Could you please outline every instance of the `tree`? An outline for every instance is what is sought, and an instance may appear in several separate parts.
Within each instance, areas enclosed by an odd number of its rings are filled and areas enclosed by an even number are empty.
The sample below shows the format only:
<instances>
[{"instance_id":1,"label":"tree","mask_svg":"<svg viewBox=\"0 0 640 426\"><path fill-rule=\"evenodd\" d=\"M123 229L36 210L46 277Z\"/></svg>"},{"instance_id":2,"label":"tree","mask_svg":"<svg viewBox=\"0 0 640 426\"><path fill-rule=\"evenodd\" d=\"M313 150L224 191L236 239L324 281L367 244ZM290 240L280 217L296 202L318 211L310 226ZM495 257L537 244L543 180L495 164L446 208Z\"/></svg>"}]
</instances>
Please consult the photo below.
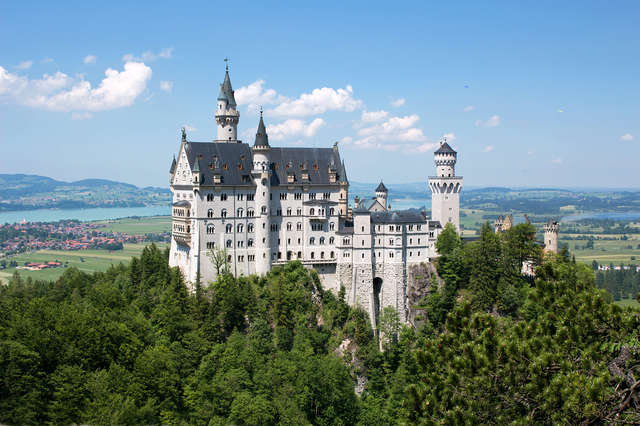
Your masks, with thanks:
<instances>
[{"instance_id":1,"label":"tree","mask_svg":"<svg viewBox=\"0 0 640 426\"><path fill-rule=\"evenodd\" d=\"M444 256L451 254L454 250L462 245L461 240L454 225L450 222L445 225L445 226L442 232L438 236L435 247L439 255Z\"/></svg>"},{"instance_id":2,"label":"tree","mask_svg":"<svg viewBox=\"0 0 640 426\"><path fill-rule=\"evenodd\" d=\"M216 270L216 275L220 275L222 271L222 273L230 273L230 267L228 261L228 257L226 249L222 249L218 248L219 249L210 249L207 253L207 255L213 264Z\"/></svg>"},{"instance_id":3,"label":"tree","mask_svg":"<svg viewBox=\"0 0 640 426\"><path fill-rule=\"evenodd\" d=\"M383 309L379 319L380 344L382 348L387 348L396 341L400 328L400 321L397 310L391 306L388 306Z\"/></svg>"}]
</instances>

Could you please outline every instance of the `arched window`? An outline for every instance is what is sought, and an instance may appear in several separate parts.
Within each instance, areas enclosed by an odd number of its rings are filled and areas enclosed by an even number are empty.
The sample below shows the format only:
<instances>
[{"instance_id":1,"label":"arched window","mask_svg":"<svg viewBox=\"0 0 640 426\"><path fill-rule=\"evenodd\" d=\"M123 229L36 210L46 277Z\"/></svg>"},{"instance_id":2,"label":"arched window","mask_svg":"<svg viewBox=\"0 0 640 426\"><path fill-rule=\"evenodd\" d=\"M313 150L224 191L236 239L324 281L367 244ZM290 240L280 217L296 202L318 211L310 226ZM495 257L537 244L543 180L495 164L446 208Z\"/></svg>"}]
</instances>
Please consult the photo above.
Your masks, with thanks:
<instances>
[{"instance_id":1,"label":"arched window","mask_svg":"<svg viewBox=\"0 0 640 426\"><path fill-rule=\"evenodd\" d=\"M243 210L242 208L238 208L237 211L237 217L242 217L243 215Z\"/></svg>"},{"instance_id":2,"label":"arched window","mask_svg":"<svg viewBox=\"0 0 640 426\"><path fill-rule=\"evenodd\" d=\"M329 230L334 230L335 228L335 224L334 222L330 222L329 225Z\"/></svg>"},{"instance_id":3,"label":"arched window","mask_svg":"<svg viewBox=\"0 0 640 426\"><path fill-rule=\"evenodd\" d=\"M224 218L228 217L227 216L227 211L226 209L222 209L221 213L221 217Z\"/></svg>"},{"instance_id":4,"label":"arched window","mask_svg":"<svg viewBox=\"0 0 640 426\"><path fill-rule=\"evenodd\" d=\"M297 253L297 258L300 259L302 258L302 253L303 252L299 251Z\"/></svg>"},{"instance_id":5,"label":"arched window","mask_svg":"<svg viewBox=\"0 0 640 426\"><path fill-rule=\"evenodd\" d=\"M335 256L334 251L331 251L330 253L330 257L333 259Z\"/></svg>"},{"instance_id":6,"label":"arched window","mask_svg":"<svg viewBox=\"0 0 640 426\"><path fill-rule=\"evenodd\" d=\"M230 239L226 241L226 246L227 248L231 248L232 246L232 242Z\"/></svg>"},{"instance_id":7,"label":"arched window","mask_svg":"<svg viewBox=\"0 0 640 426\"><path fill-rule=\"evenodd\" d=\"M287 208L287 216L291 216L292 214L292 210L291 208Z\"/></svg>"},{"instance_id":8,"label":"arched window","mask_svg":"<svg viewBox=\"0 0 640 426\"><path fill-rule=\"evenodd\" d=\"M212 218L214 217L214 213L213 209L208 209L207 216L208 218Z\"/></svg>"},{"instance_id":9,"label":"arched window","mask_svg":"<svg viewBox=\"0 0 640 426\"><path fill-rule=\"evenodd\" d=\"M247 226L247 232L249 233L253 233L254 231L254 225L251 223L250 222Z\"/></svg>"},{"instance_id":10,"label":"arched window","mask_svg":"<svg viewBox=\"0 0 640 426\"><path fill-rule=\"evenodd\" d=\"M303 223L299 222L297 224L297 230L300 231L302 230L302 224Z\"/></svg>"},{"instance_id":11,"label":"arched window","mask_svg":"<svg viewBox=\"0 0 640 426\"><path fill-rule=\"evenodd\" d=\"M187 226L187 228L186 232L189 233L190 233L190 226Z\"/></svg>"},{"instance_id":12,"label":"arched window","mask_svg":"<svg viewBox=\"0 0 640 426\"><path fill-rule=\"evenodd\" d=\"M237 227L237 232L239 233L243 232L243 224L238 224Z\"/></svg>"},{"instance_id":13,"label":"arched window","mask_svg":"<svg viewBox=\"0 0 640 426\"><path fill-rule=\"evenodd\" d=\"M320 237L319 239L319 243L320 245L324 245L325 241L325 237Z\"/></svg>"},{"instance_id":14,"label":"arched window","mask_svg":"<svg viewBox=\"0 0 640 426\"><path fill-rule=\"evenodd\" d=\"M330 245L334 244L335 239L333 238L335 237L330 237L329 240L329 244L332 244Z\"/></svg>"},{"instance_id":15,"label":"arched window","mask_svg":"<svg viewBox=\"0 0 640 426\"><path fill-rule=\"evenodd\" d=\"M254 217L254 209L250 208L247 211L247 216L250 217Z\"/></svg>"},{"instance_id":16,"label":"arched window","mask_svg":"<svg viewBox=\"0 0 640 426\"><path fill-rule=\"evenodd\" d=\"M292 229L292 223L288 222L286 226L286 229L289 231L293 230Z\"/></svg>"},{"instance_id":17,"label":"arched window","mask_svg":"<svg viewBox=\"0 0 640 426\"><path fill-rule=\"evenodd\" d=\"M332 206L332 208L330 208L330 215L333 216L335 212L335 210Z\"/></svg>"},{"instance_id":18,"label":"arched window","mask_svg":"<svg viewBox=\"0 0 640 426\"><path fill-rule=\"evenodd\" d=\"M310 215L315 215L315 210L316 209L312 208L310 210Z\"/></svg>"},{"instance_id":19,"label":"arched window","mask_svg":"<svg viewBox=\"0 0 640 426\"><path fill-rule=\"evenodd\" d=\"M231 225L230 223L226 225L226 233L231 233L233 228L232 223Z\"/></svg>"},{"instance_id":20,"label":"arched window","mask_svg":"<svg viewBox=\"0 0 640 426\"><path fill-rule=\"evenodd\" d=\"M314 245L315 243L315 237L311 237L309 241L310 246L311 245Z\"/></svg>"},{"instance_id":21,"label":"arched window","mask_svg":"<svg viewBox=\"0 0 640 426\"><path fill-rule=\"evenodd\" d=\"M251 239L248 239L247 243L247 247L253 247L253 239L249 238Z\"/></svg>"},{"instance_id":22,"label":"arched window","mask_svg":"<svg viewBox=\"0 0 640 426\"><path fill-rule=\"evenodd\" d=\"M266 206L262 206L261 208L261 212L262 214L266 214L267 212L267 208Z\"/></svg>"},{"instance_id":23,"label":"arched window","mask_svg":"<svg viewBox=\"0 0 640 426\"><path fill-rule=\"evenodd\" d=\"M244 243L243 245L243 241L239 240L241 241L237 241L237 245L239 248L243 247Z\"/></svg>"},{"instance_id":24,"label":"arched window","mask_svg":"<svg viewBox=\"0 0 640 426\"><path fill-rule=\"evenodd\" d=\"M324 252L323 250L320 254L320 258L323 259L324 259Z\"/></svg>"},{"instance_id":25,"label":"arched window","mask_svg":"<svg viewBox=\"0 0 640 426\"><path fill-rule=\"evenodd\" d=\"M215 226L212 224L208 224L207 227L207 231L206 229L207 234L214 234L215 232Z\"/></svg>"},{"instance_id":26,"label":"arched window","mask_svg":"<svg viewBox=\"0 0 640 426\"><path fill-rule=\"evenodd\" d=\"M314 259L315 257L315 253L313 252L311 252L311 259Z\"/></svg>"}]
</instances>

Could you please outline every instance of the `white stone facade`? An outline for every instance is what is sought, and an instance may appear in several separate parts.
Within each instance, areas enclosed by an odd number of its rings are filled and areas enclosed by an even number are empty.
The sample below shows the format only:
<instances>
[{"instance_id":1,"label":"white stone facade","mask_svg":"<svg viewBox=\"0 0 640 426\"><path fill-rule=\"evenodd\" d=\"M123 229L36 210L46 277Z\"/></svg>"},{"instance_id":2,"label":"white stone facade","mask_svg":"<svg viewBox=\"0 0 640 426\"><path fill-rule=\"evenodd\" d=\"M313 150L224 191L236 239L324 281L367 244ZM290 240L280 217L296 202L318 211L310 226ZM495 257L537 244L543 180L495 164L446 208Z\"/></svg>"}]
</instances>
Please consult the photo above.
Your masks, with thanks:
<instances>
[{"instance_id":1,"label":"white stone facade","mask_svg":"<svg viewBox=\"0 0 640 426\"><path fill-rule=\"evenodd\" d=\"M387 191L381 183L376 192L376 198L361 202L352 209L348 206L348 182L337 144L330 148L275 148L270 146L261 116L255 143L251 146L235 139L237 120L219 120L219 135L234 135L233 139L219 138L213 142L189 142L184 133L179 151L170 171L170 187L173 194L171 246L169 264L180 268L191 287L198 277L204 283L216 280L216 269L209 256L215 249L225 249L230 271L236 276L266 273L273 266L296 260L317 271L324 288L337 292L344 286L348 304L362 306L369 314L375 328L379 312L389 305L397 310L402 321L406 321L408 313L406 293L408 269L412 265L429 262L435 255L435 241L441 229L439 221L427 219L425 213L411 210L389 211L387 205ZM226 74L217 106L225 117L237 117L230 81ZM458 217L453 217L450 221L459 224Z\"/></svg>"}]
</instances>

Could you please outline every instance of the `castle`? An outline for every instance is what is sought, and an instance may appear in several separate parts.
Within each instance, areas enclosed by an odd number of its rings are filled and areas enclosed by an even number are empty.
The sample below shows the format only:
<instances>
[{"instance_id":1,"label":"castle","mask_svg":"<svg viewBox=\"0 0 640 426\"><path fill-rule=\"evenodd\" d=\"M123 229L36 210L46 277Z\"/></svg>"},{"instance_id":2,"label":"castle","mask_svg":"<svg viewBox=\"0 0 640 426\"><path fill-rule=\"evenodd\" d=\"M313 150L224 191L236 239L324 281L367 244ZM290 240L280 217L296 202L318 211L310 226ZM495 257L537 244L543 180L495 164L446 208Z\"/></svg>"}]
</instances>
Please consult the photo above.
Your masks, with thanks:
<instances>
[{"instance_id":1,"label":"castle","mask_svg":"<svg viewBox=\"0 0 640 426\"><path fill-rule=\"evenodd\" d=\"M180 268L190 286L199 278L203 283L215 280L217 273L211 254L223 248L228 268L235 276L267 273L273 266L296 260L317 271L324 288L337 292L344 286L348 304L360 305L368 312L375 327L377 316L385 306L392 306L397 310L402 321L406 321L408 310L406 298L407 276L412 265L429 262L435 255L435 242L445 223L450 222L459 230L459 198L463 178L455 175L456 153L444 140L435 154L436 175L427 179L432 195L432 218L417 210L391 210L387 203L388 191L382 182L376 189L376 197L371 200L356 199L353 207L348 206L349 184L345 165L336 144L327 148L271 147L261 112L253 146L237 140L237 127L240 117L227 68L217 101L215 115L218 131L216 140L204 142L189 141L183 128L179 151L170 167L170 188L173 195L172 212L172 234L169 264Z\"/></svg>"}]
</instances>

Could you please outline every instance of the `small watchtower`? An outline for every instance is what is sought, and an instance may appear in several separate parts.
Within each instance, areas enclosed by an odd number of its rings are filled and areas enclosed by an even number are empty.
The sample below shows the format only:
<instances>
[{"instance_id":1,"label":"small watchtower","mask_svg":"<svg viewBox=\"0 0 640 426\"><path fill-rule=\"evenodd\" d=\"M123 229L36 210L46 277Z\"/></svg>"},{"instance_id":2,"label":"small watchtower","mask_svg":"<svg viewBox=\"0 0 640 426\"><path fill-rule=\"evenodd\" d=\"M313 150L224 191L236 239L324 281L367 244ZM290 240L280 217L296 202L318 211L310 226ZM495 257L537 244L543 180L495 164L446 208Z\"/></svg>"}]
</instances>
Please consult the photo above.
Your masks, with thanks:
<instances>
[{"instance_id":1,"label":"small watchtower","mask_svg":"<svg viewBox=\"0 0 640 426\"><path fill-rule=\"evenodd\" d=\"M559 227L559 223L550 218L548 222L544 226L544 237L545 251L556 253L558 253L558 241Z\"/></svg>"},{"instance_id":2,"label":"small watchtower","mask_svg":"<svg viewBox=\"0 0 640 426\"><path fill-rule=\"evenodd\" d=\"M385 211L388 209L387 202L388 190L381 180L381 182L376 189L376 201L383 207Z\"/></svg>"}]
</instances>

